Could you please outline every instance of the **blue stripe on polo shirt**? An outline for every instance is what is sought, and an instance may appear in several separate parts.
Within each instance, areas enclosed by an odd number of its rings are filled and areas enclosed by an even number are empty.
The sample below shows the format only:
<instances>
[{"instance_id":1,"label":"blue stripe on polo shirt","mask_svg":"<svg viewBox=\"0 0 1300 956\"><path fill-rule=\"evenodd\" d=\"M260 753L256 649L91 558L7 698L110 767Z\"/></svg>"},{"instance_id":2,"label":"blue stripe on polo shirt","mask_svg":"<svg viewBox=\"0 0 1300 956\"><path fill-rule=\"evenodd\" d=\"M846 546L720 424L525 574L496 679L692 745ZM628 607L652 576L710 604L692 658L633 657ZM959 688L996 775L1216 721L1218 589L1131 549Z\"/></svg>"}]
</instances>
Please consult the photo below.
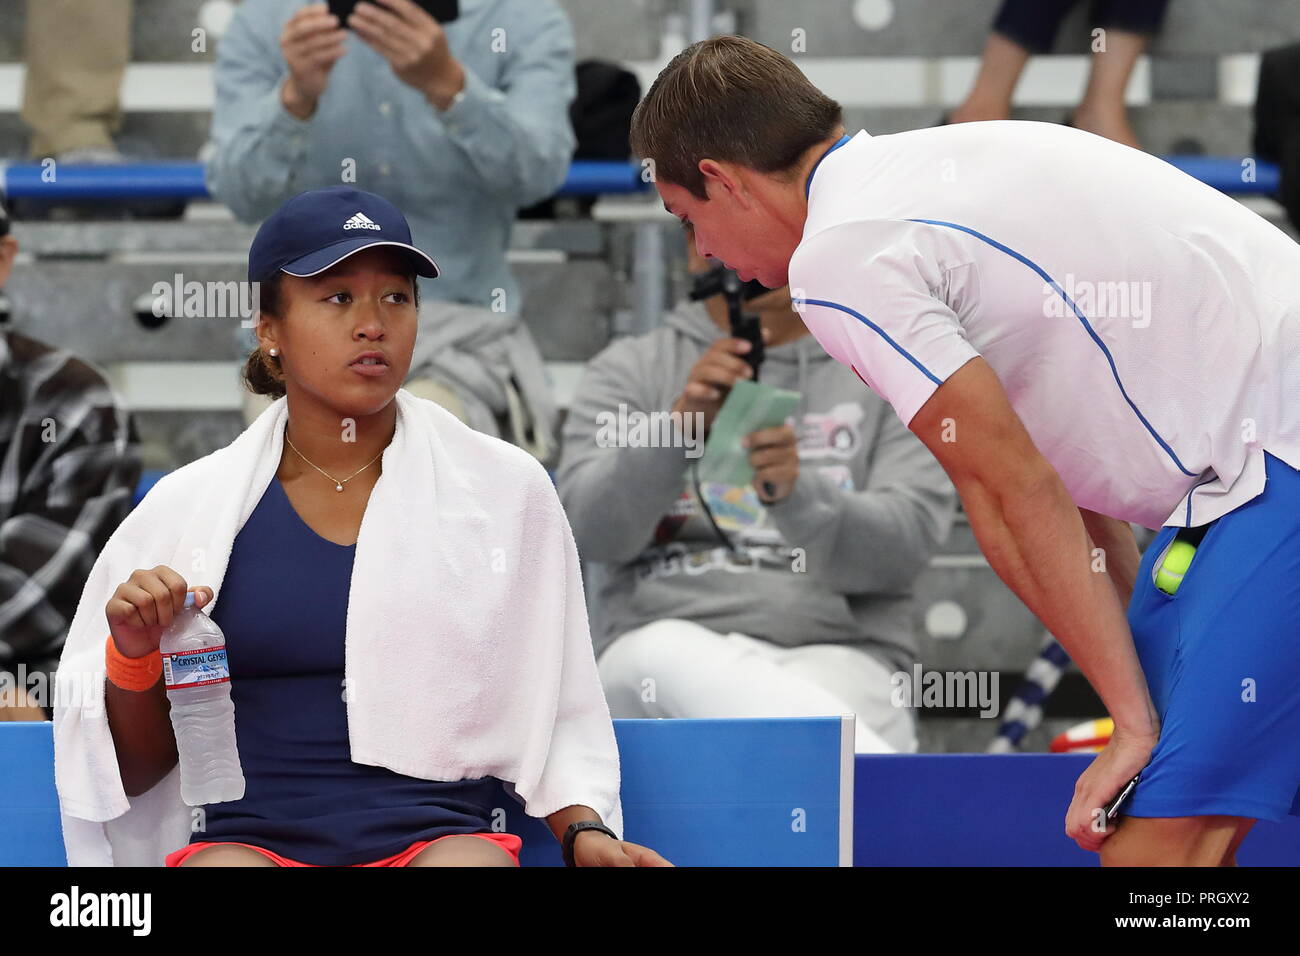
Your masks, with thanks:
<instances>
[{"instance_id":1,"label":"blue stripe on polo shirt","mask_svg":"<svg viewBox=\"0 0 1300 956\"><path fill-rule=\"evenodd\" d=\"M1186 527L1192 527L1192 497L1197 489L1212 482L1217 479L1212 477L1195 485L1187 495L1186 514Z\"/></svg>"},{"instance_id":2,"label":"blue stripe on polo shirt","mask_svg":"<svg viewBox=\"0 0 1300 956\"><path fill-rule=\"evenodd\" d=\"M804 304L819 306L839 310L854 317L877 333L891 346L938 386L943 382L925 367L919 360L896 342L877 325L858 312L844 305L826 300L794 298L792 301L797 305Z\"/></svg>"},{"instance_id":3,"label":"blue stripe on polo shirt","mask_svg":"<svg viewBox=\"0 0 1300 956\"><path fill-rule=\"evenodd\" d=\"M1112 355L1090 324L1084 314L1063 290L1058 283L1033 261L991 238L971 228L950 222L925 219L909 219L908 221L951 228L965 233L983 241L1028 266L1056 291L1079 319L1088 333L1106 357L1113 375L1122 395L1147 430L1183 473L1191 477L1199 477L1199 473L1188 470L1182 463L1172 449L1156 431L1129 396L1119 375Z\"/></svg>"},{"instance_id":4,"label":"blue stripe on polo shirt","mask_svg":"<svg viewBox=\"0 0 1300 956\"><path fill-rule=\"evenodd\" d=\"M806 180L805 187L805 199L810 196L811 185L814 176L822 162L832 153L850 141L851 137L846 133L839 138L816 162L810 171Z\"/></svg>"}]
</instances>

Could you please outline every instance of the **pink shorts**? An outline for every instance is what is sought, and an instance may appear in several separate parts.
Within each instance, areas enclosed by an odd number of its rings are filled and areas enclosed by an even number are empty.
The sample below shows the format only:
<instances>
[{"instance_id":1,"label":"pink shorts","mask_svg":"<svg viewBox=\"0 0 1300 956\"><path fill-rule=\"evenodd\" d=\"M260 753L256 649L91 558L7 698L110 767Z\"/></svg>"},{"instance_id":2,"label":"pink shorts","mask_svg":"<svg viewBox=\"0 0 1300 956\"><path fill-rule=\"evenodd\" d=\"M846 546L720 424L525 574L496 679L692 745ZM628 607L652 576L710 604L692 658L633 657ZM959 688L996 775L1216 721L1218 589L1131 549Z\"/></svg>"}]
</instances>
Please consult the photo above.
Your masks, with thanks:
<instances>
[{"instance_id":1,"label":"pink shorts","mask_svg":"<svg viewBox=\"0 0 1300 956\"><path fill-rule=\"evenodd\" d=\"M396 854L374 862L354 864L352 866L373 867L405 867L424 848L443 839L458 834L449 834L433 840L415 842L406 849ZM502 847L512 856L517 867L519 864L519 853L522 843L520 837L506 833L473 833L468 835L486 839ZM188 857L202 849L223 844L219 842L195 842L167 855L164 864L169 867L180 866ZM291 867L305 867L317 865L291 860L267 849L249 844L230 841L227 845L245 846L262 854L280 866Z\"/></svg>"}]
</instances>

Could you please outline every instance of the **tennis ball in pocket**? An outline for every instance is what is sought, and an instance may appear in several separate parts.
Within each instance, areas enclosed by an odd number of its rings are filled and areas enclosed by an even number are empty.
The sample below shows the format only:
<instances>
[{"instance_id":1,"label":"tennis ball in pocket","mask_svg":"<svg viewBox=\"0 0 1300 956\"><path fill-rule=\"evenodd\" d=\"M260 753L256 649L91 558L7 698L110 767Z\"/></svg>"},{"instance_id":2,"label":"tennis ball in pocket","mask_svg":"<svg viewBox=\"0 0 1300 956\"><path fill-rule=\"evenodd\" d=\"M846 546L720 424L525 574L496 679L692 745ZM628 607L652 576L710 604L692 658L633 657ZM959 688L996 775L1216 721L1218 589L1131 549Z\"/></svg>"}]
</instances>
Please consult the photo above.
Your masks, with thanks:
<instances>
[{"instance_id":1,"label":"tennis ball in pocket","mask_svg":"<svg viewBox=\"0 0 1300 956\"><path fill-rule=\"evenodd\" d=\"M1196 547L1187 541L1175 540L1167 552L1157 573L1155 583L1159 589L1170 595L1175 594L1179 587L1196 551Z\"/></svg>"}]
</instances>

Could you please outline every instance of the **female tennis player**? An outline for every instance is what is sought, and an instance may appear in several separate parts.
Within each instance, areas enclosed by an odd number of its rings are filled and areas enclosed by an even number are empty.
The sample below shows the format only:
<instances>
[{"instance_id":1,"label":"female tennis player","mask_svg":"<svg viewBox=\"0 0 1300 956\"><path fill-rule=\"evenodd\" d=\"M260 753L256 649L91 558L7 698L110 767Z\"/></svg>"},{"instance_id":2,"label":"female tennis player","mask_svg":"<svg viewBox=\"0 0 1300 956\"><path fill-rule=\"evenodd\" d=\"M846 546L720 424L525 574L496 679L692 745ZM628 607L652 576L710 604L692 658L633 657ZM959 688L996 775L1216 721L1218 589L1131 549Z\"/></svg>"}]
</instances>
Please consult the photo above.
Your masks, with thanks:
<instances>
[{"instance_id":1,"label":"female tennis player","mask_svg":"<svg viewBox=\"0 0 1300 956\"><path fill-rule=\"evenodd\" d=\"M416 275L436 277L435 262L414 246L403 214L381 197L344 186L296 195L262 225L249 253L249 280L260 282L259 344L244 369L249 388L278 398L233 444L162 479L122 527L87 586L84 604L111 586L104 608L111 637L80 612L63 661L74 669L92 659L97 641L107 674L104 703L118 777L98 773L95 746L108 738L86 707L56 709L60 791L71 860L92 861L95 836L83 825L99 818L118 864L132 852L125 832L179 834L175 820L189 821L189 842L164 847L166 866L381 866L518 865L520 837L499 831L500 795L507 792L546 820L572 866L671 865L654 851L619 839L618 754L591 649L572 539L544 469L525 452L468 429L445 411L402 390L417 332ZM159 659L159 641L191 590L225 634L245 796L180 816L176 786L177 751ZM120 822L121 792L135 825ZM222 542L224 514L230 515L228 555ZM137 539L153 541L152 550L126 548Z\"/></svg>"}]
</instances>

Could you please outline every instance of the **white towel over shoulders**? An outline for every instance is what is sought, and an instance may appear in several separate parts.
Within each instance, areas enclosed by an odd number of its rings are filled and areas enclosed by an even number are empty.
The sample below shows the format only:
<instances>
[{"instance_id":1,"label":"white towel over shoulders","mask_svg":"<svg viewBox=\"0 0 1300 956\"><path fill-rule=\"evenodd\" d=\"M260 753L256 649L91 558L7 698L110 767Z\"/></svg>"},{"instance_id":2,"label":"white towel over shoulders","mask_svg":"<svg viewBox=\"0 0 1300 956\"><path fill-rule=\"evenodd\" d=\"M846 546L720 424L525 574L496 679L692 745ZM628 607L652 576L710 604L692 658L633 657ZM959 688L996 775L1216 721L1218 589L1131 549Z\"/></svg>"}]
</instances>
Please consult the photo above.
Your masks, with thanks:
<instances>
[{"instance_id":1,"label":"white towel over shoulders","mask_svg":"<svg viewBox=\"0 0 1300 956\"><path fill-rule=\"evenodd\" d=\"M497 776L531 816L544 817L570 805L592 806L616 834L622 835L618 752L592 649L575 543L555 492L542 466L526 452L468 428L439 406L398 389L396 427L360 526L349 593L345 645L349 740L352 761L434 781ZM199 813L181 802L177 768L142 796L126 797L104 706L105 605L112 593L135 569L167 564L192 586L209 585L216 605L235 537L271 482L281 457L288 402L280 397L229 445L162 478L112 535L92 567L65 644L56 682L54 720L56 780L69 865L162 865L164 856L188 843Z\"/></svg>"}]
</instances>

